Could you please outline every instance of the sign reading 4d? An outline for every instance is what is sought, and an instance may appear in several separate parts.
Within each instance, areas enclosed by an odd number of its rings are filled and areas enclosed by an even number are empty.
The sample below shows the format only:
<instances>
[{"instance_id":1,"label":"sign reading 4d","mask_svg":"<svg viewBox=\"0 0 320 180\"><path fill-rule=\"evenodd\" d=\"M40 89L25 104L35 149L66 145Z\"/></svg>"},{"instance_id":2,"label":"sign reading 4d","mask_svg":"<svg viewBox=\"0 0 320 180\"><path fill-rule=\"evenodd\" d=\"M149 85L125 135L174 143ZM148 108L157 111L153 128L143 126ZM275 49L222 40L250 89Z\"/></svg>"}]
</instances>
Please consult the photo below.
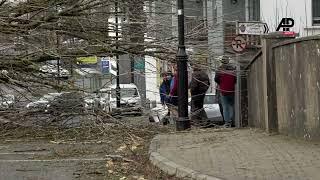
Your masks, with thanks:
<instances>
[{"instance_id":1,"label":"sign reading 4d","mask_svg":"<svg viewBox=\"0 0 320 180\"><path fill-rule=\"evenodd\" d=\"M289 31L290 31L290 28L294 27L294 20L291 18L283 18L277 28L276 31L280 31L281 27L282 28L284 32Z\"/></svg>"}]
</instances>

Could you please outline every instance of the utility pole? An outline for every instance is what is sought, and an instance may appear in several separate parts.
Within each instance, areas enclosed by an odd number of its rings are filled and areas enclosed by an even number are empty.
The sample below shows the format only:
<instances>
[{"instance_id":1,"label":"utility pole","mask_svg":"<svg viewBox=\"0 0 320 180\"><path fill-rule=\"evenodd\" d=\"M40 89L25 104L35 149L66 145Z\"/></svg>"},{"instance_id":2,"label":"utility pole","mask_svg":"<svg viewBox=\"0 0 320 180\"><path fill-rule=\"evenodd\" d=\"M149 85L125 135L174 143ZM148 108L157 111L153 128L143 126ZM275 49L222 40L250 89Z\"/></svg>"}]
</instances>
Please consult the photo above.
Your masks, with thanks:
<instances>
[{"instance_id":1,"label":"utility pole","mask_svg":"<svg viewBox=\"0 0 320 180\"><path fill-rule=\"evenodd\" d=\"M118 33L119 35L118 28L118 1L115 1L115 21L116 25L115 29L116 33L116 51L117 49L116 56L116 63L117 69L116 86L116 94L117 108L120 108L120 100L121 96L120 91L120 78L119 63L118 46Z\"/></svg>"},{"instance_id":2,"label":"utility pole","mask_svg":"<svg viewBox=\"0 0 320 180\"><path fill-rule=\"evenodd\" d=\"M176 130L179 131L185 130L190 128L191 126L190 121L188 118L188 76L187 65L188 59L184 43L185 39L184 34L184 1L182 0L178 0L178 32L179 42L177 56L176 56L178 64L178 82L179 80L178 89L178 115L179 117L176 122Z\"/></svg>"},{"instance_id":3,"label":"utility pole","mask_svg":"<svg viewBox=\"0 0 320 180\"><path fill-rule=\"evenodd\" d=\"M134 80L134 59L135 57L128 56L130 57L130 65L131 63L130 67L131 65L131 71L130 69L131 73L131 83L135 83Z\"/></svg>"}]
</instances>

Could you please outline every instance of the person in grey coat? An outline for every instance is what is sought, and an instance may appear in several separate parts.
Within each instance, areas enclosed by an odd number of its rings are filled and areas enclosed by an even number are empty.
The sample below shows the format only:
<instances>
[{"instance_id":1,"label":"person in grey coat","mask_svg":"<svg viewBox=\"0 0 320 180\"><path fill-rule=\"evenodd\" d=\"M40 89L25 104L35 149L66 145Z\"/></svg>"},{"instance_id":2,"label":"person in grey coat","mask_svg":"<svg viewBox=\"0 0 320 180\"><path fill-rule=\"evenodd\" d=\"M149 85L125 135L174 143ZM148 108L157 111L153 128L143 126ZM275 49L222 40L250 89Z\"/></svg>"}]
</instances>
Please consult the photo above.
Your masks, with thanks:
<instances>
[{"instance_id":1,"label":"person in grey coat","mask_svg":"<svg viewBox=\"0 0 320 180\"><path fill-rule=\"evenodd\" d=\"M200 68L195 66L194 70L190 84L191 100L191 119L195 124L196 125L205 126L207 122L207 117L205 112L203 108L205 95L207 91L210 86L210 80L207 74L204 70Z\"/></svg>"}]
</instances>

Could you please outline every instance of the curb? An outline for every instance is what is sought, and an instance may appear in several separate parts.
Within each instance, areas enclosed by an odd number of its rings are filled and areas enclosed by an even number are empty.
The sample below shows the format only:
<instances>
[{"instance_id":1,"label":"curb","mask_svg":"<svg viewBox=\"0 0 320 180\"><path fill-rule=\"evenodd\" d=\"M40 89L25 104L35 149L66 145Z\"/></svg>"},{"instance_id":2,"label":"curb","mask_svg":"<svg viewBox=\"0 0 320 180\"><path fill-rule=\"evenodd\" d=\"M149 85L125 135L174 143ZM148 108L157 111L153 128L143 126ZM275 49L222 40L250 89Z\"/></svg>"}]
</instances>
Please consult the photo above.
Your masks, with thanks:
<instances>
[{"instance_id":1,"label":"curb","mask_svg":"<svg viewBox=\"0 0 320 180\"><path fill-rule=\"evenodd\" d=\"M182 178L186 178L194 180L222 180L222 179L211 176L198 172L186 167L184 167L173 162L162 156L161 154L157 152L157 150L159 146L159 139L160 141L159 135L152 139L152 140L150 144L149 151L149 159L153 165L154 165L163 171L170 175Z\"/></svg>"}]
</instances>

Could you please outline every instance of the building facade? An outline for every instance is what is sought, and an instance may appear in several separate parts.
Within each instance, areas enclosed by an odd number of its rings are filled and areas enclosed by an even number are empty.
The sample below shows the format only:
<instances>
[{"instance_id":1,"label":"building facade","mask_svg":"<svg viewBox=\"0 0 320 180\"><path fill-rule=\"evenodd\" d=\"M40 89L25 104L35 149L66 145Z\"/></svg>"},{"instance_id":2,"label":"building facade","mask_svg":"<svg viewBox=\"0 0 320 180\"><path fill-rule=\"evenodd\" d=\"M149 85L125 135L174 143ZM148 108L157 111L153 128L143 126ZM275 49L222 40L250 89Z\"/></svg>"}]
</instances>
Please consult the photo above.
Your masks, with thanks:
<instances>
[{"instance_id":1,"label":"building facade","mask_svg":"<svg viewBox=\"0 0 320 180\"><path fill-rule=\"evenodd\" d=\"M212 83L215 84L213 80L215 74L215 70L220 66L220 61L222 56L227 56L235 63L240 63L245 65L251 58L259 49L259 36L250 37L242 36L246 41L247 45L243 52L235 52L232 47L232 42L237 35L236 24L240 21L260 21L260 0L206 0L204 4L204 9L206 16L208 27L208 41L209 61L209 65L211 68L211 75ZM211 91L215 93L215 86L213 85Z\"/></svg>"}]
</instances>

